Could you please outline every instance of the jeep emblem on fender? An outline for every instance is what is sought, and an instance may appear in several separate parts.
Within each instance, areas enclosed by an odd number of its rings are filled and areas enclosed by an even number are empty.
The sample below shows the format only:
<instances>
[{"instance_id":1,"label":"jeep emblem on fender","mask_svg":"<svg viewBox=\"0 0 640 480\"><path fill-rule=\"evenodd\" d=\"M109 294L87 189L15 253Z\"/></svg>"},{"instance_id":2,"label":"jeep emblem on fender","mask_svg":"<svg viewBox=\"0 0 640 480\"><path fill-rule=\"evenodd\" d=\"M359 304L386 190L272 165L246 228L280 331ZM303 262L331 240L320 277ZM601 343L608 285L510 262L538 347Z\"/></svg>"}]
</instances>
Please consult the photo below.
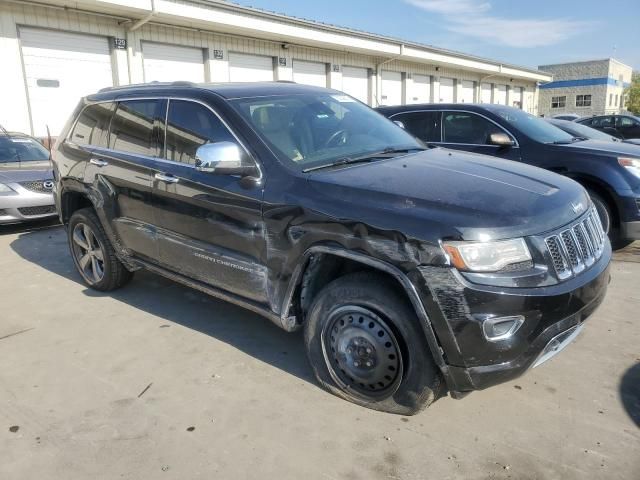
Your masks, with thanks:
<instances>
[{"instance_id":1,"label":"jeep emblem on fender","mask_svg":"<svg viewBox=\"0 0 640 480\"><path fill-rule=\"evenodd\" d=\"M584 211L584 205L580 202L576 203L571 203L571 206L574 212L575 213L577 214L583 211Z\"/></svg>"}]
</instances>

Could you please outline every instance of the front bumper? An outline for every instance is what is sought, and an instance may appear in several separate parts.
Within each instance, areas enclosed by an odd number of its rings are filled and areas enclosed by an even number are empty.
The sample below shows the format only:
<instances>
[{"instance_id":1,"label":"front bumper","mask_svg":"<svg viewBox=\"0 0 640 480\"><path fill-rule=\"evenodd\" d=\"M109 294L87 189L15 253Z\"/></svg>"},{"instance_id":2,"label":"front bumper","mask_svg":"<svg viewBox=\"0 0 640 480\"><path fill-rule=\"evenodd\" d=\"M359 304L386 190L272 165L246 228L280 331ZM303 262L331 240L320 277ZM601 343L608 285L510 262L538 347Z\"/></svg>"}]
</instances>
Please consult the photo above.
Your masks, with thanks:
<instances>
[{"instance_id":1,"label":"front bumper","mask_svg":"<svg viewBox=\"0 0 640 480\"><path fill-rule=\"evenodd\" d=\"M443 371L450 391L454 395L485 388L514 379L533 366L547 360L564 348L573 338L569 338L597 308L604 299L610 278L609 267L611 251L608 246L601 258L588 270L571 279L553 286L537 288L490 288L468 282L454 270L447 268L436 268L420 269L429 293L422 297L435 332L442 347L447 365ZM507 317L521 314L525 320L513 336L499 341L488 341L482 332L482 321L489 316Z\"/></svg>"},{"instance_id":2,"label":"front bumper","mask_svg":"<svg viewBox=\"0 0 640 480\"><path fill-rule=\"evenodd\" d=\"M10 187L15 190L16 194L0 195L0 224L8 224L40 219L50 217L57 215L54 203L53 193L39 193L28 190L16 184L9 184Z\"/></svg>"}]
</instances>

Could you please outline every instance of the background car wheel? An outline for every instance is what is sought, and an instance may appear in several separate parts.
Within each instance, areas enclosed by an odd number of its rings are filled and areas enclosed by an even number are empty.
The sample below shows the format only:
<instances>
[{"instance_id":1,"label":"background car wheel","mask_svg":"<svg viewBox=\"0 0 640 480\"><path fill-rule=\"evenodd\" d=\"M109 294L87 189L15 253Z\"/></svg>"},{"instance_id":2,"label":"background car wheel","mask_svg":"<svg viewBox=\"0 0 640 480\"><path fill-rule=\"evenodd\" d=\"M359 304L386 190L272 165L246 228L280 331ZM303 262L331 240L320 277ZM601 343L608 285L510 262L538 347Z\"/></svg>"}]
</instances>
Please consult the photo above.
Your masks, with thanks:
<instances>
[{"instance_id":1,"label":"background car wheel","mask_svg":"<svg viewBox=\"0 0 640 480\"><path fill-rule=\"evenodd\" d=\"M304 337L308 356L317 378L323 387L332 393L351 402L373 409L397 414L410 415L416 414L434 401L440 395L444 385L412 306L398 290L395 284L382 275L367 273L355 273L334 280L322 290L314 300L305 321Z\"/></svg>"},{"instance_id":2,"label":"background car wheel","mask_svg":"<svg viewBox=\"0 0 640 480\"><path fill-rule=\"evenodd\" d=\"M619 240L619 231L613 226L613 218L611 209L607 202L598 194L588 189L588 193L596 209L601 221L603 229L608 236L613 246L617 244Z\"/></svg>"},{"instance_id":3,"label":"background car wheel","mask_svg":"<svg viewBox=\"0 0 640 480\"><path fill-rule=\"evenodd\" d=\"M91 288L102 291L110 291L121 287L131 279L132 275L118 259L104 230L93 210L86 208L77 211L71 216L67 230L70 249L76 267L84 280Z\"/></svg>"}]
</instances>

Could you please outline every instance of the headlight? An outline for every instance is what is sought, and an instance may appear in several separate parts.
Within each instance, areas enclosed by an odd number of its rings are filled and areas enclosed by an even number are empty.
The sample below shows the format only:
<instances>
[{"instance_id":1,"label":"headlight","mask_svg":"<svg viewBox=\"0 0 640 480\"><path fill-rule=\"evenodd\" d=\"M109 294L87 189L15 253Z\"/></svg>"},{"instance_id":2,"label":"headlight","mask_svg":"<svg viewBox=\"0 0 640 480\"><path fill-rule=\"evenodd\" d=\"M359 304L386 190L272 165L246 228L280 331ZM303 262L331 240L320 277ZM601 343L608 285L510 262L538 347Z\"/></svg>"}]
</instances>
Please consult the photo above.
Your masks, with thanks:
<instances>
[{"instance_id":1,"label":"headlight","mask_svg":"<svg viewBox=\"0 0 640 480\"><path fill-rule=\"evenodd\" d=\"M618 157L618 163L622 166L626 168L629 172L636 176L640 178L640 159L624 157Z\"/></svg>"},{"instance_id":2,"label":"headlight","mask_svg":"<svg viewBox=\"0 0 640 480\"><path fill-rule=\"evenodd\" d=\"M5 194L14 193L16 192L7 185L2 183L0 183L0 184L0 194Z\"/></svg>"},{"instance_id":3,"label":"headlight","mask_svg":"<svg viewBox=\"0 0 640 480\"><path fill-rule=\"evenodd\" d=\"M479 272L491 272L498 271L509 265L529 261L533 259L523 238L509 240L486 242L444 242L443 246L450 258L452 264L458 269Z\"/></svg>"}]
</instances>

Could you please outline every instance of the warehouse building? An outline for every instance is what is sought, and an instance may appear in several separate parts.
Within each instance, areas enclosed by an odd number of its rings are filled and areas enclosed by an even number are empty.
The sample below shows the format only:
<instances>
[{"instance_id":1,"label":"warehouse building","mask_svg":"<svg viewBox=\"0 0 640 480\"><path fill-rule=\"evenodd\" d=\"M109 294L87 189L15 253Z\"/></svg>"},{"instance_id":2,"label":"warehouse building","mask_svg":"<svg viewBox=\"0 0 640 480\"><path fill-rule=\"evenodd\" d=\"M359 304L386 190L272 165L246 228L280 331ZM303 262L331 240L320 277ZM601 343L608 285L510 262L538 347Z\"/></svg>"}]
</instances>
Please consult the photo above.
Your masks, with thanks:
<instances>
[{"instance_id":1,"label":"warehouse building","mask_svg":"<svg viewBox=\"0 0 640 480\"><path fill-rule=\"evenodd\" d=\"M553 81L540 86L539 113L546 116L551 116L564 113L573 113L583 116L599 115L620 113L625 110L625 104L624 89L630 86L633 68L612 58L608 59L541 66L538 68L553 75Z\"/></svg>"},{"instance_id":2,"label":"warehouse building","mask_svg":"<svg viewBox=\"0 0 640 480\"><path fill-rule=\"evenodd\" d=\"M27 132L44 137L48 125L53 136L58 133L80 97L108 86L157 81L228 82L287 80L341 90L373 106L430 102L481 102L514 105L536 114L538 82L550 82L551 76L542 72L423 45L282 15L215 0L51 0L36 2L17 0L4 0L0 5L0 57L4 62L2 77L0 124L11 130Z\"/></svg>"}]
</instances>

